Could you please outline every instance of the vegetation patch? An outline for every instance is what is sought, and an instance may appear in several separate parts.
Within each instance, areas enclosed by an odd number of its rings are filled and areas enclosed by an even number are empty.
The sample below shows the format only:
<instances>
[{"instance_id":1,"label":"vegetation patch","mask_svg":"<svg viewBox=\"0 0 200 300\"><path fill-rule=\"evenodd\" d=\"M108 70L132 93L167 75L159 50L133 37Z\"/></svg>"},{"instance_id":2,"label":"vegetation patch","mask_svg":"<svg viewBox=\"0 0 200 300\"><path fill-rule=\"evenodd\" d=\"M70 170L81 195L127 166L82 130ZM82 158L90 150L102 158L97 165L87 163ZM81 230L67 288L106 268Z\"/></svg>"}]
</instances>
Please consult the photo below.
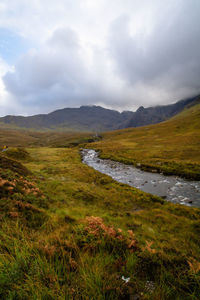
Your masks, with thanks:
<instances>
[{"instance_id":1,"label":"vegetation patch","mask_svg":"<svg viewBox=\"0 0 200 300\"><path fill-rule=\"evenodd\" d=\"M31 172L24 166L19 162L12 159L8 158L3 155L0 155L0 168L4 170L10 170L16 173L23 175L29 175Z\"/></svg>"},{"instance_id":2,"label":"vegetation patch","mask_svg":"<svg viewBox=\"0 0 200 300\"><path fill-rule=\"evenodd\" d=\"M27 151L23 148L9 148L3 153L8 157L9 157L13 159L20 160L28 160L30 159L30 155L29 155L28 151Z\"/></svg>"}]
</instances>

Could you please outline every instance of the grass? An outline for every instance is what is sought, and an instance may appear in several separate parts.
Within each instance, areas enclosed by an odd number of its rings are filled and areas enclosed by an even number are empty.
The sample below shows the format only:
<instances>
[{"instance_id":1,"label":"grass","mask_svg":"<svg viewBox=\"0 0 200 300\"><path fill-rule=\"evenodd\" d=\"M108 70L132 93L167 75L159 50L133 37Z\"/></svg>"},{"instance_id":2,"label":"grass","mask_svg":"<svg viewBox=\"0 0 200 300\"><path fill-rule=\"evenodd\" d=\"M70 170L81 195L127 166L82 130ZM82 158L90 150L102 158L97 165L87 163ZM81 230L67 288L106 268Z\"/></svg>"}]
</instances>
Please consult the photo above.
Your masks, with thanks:
<instances>
[{"instance_id":1,"label":"grass","mask_svg":"<svg viewBox=\"0 0 200 300\"><path fill-rule=\"evenodd\" d=\"M10 130L1 128L0 133L0 147L6 145L10 147L42 147L46 146L51 147L71 147L79 145L79 144L93 141L98 138L94 138L93 134L89 133L69 132L42 132L22 130Z\"/></svg>"},{"instance_id":2,"label":"grass","mask_svg":"<svg viewBox=\"0 0 200 300\"><path fill-rule=\"evenodd\" d=\"M132 164L145 170L152 170L168 174L173 174L192 179L200 180L200 126L200 106L199 104L184 111L178 115L167 121L159 124L135 128L131 128L104 133L102 141L97 142L87 146L88 148L92 148L100 151L101 158L107 158L129 164Z\"/></svg>"},{"instance_id":3,"label":"grass","mask_svg":"<svg viewBox=\"0 0 200 300\"><path fill-rule=\"evenodd\" d=\"M200 216L200 209L168 203L158 197L150 195L124 184L118 183L106 176L81 163L79 149L75 147L67 148L36 147L23 150L11 149L0 156L5 161L0 166L0 299L135 299L193 299L199 299L200 287L200 247L199 240L200 228L199 224ZM127 283L122 277L129 278Z\"/></svg>"}]
</instances>

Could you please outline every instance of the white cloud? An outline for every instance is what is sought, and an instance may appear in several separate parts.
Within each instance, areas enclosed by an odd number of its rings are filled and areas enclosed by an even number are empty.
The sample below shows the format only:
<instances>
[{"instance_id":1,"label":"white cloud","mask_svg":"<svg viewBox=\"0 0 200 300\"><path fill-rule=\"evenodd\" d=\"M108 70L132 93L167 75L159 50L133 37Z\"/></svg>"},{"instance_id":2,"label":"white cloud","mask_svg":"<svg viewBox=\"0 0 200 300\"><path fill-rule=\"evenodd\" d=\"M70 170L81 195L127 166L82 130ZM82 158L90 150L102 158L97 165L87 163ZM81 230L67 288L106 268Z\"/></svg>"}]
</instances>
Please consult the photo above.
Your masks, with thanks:
<instances>
[{"instance_id":1,"label":"white cloud","mask_svg":"<svg viewBox=\"0 0 200 300\"><path fill-rule=\"evenodd\" d=\"M84 104L90 104L103 100L104 103L109 105L110 101L117 101L117 91L119 91L118 85L120 80L114 76L110 69L110 65L107 62L105 52L101 49L95 49L89 54L81 45L76 32L68 28L60 28L55 31L43 47L38 51L31 51L22 57L16 65L14 70L6 73L4 77L4 81L8 91L14 95L27 109L34 106L38 109L37 103L40 103L40 110L47 111L56 107L71 106L78 106Z\"/></svg>"},{"instance_id":2,"label":"white cloud","mask_svg":"<svg viewBox=\"0 0 200 300\"><path fill-rule=\"evenodd\" d=\"M14 112L13 108L15 104L12 96L8 93L6 89L3 81L2 78L10 69L11 71L11 67L9 67L5 61L0 57L0 114L3 115L7 114L10 112L14 113Z\"/></svg>"}]
</instances>

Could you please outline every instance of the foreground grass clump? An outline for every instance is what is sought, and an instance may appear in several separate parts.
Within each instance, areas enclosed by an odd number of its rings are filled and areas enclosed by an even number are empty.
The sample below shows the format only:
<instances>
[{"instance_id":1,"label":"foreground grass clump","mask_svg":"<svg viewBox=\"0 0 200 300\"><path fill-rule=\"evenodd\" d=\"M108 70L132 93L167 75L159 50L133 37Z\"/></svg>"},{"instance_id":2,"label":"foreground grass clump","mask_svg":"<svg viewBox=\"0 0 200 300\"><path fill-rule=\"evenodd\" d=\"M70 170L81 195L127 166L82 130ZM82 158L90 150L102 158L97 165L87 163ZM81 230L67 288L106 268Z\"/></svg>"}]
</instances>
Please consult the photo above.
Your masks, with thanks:
<instances>
[{"instance_id":1,"label":"foreground grass clump","mask_svg":"<svg viewBox=\"0 0 200 300\"><path fill-rule=\"evenodd\" d=\"M178 115L167 121L154 125L135 128L131 128L104 133L102 141L87 146L87 147L99 150L101 158L107 158L128 164L132 164L144 170L151 170L164 173L165 174L173 174L191 179L200 180L200 146L199 142L200 130L200 106L199 104L186 110Z\"/></svg>"},{"instance_id":2,"label":"foreground grass clump","mask_svg":"<svg viewBox=\"0 0 200 300\"><path fill-rule=\"evenodd\" d=\"M10 148L2 154L13 159L21 160L25 161L23 160L29 160L30 158L29 153L23 148Z\"/></svg>"},{"instance_id":3,"label":"foreground grass clump","mask_svg":"<svg viewBox=\"0 0 200 300\"><path fill-rule=\"evenodd\" d=\"M199 224L200 216L200 210L196 208L190 208L165 202L164 200L115 181L81 163L80 154L77 148L37 148L28 150L30 160L25 160L24 166L30 173L20 174L17 169L0 167L0 201L1 205L0 232L0 299L162 299L198 299L200 291L200 249L199 240L200 228Z\"/></svg>"},{"instance_id":4,"label":"foreground grass clump","mask_svg":"<svg viewBox=\"0 0 200 300\"><path fill-rule=\"evenodd\" d=\"M16 161L12 159L8 158L4 155L0 155L0 168L5 170L9 170L22 175L26 175L30 174L30 171L25 167L18 161Z\"/></svg>"}]
</instances>

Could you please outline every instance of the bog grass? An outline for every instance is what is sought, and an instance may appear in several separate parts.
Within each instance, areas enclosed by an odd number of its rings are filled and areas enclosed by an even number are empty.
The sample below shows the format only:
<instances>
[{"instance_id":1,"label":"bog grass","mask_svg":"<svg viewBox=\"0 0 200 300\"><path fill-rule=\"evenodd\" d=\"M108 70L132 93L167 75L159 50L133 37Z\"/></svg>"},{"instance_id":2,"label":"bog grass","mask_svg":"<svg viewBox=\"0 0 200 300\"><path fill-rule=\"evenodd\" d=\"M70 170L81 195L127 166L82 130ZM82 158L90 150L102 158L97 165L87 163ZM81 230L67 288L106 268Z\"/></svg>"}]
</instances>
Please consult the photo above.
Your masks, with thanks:
<instances>
[{"instance_id":1,"label":"bog grass","mask_svg":"<svg viewBox=\"0 0 200 300\"><path fill-rule=\"evenodd\" d=\"M86 165L82 164L79 149L75 147L69 148L60 148L38 147L27 149L27 154L25 159L19 155L19 151L15 149L10 150L12 158L5 154L0 155L5 161L4 165L0 165L0 200L1 204L0 219L0 299L130 299L199 299L200 289L200 246L199 242L200 226L200 209L167 203L164 200L123 184L115 182L112 178L99 173ZM18 161L17 168L14 155L16 153Z\"/></svg>"}]
</instances>

